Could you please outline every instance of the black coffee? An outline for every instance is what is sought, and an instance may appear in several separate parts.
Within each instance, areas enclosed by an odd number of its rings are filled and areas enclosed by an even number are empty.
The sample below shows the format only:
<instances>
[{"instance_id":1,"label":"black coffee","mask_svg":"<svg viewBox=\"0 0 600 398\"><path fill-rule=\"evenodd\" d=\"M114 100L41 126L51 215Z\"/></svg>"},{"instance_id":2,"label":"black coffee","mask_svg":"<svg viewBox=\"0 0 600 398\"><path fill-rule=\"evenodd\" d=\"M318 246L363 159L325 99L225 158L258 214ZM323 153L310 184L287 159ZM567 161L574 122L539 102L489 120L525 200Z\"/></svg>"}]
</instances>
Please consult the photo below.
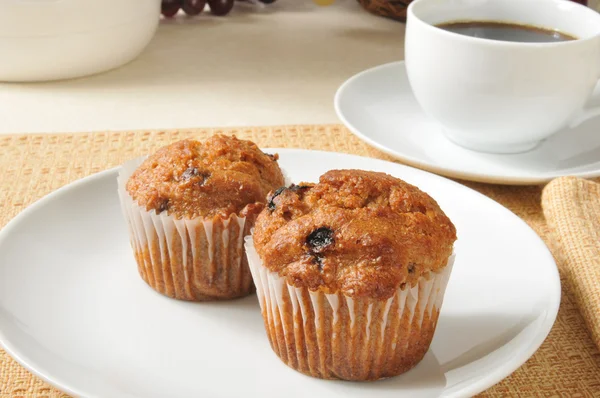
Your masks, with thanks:
<instances>
[{"instance_id":1,"label":"black coffee","mask_svg":"<svg viewBox=\"0 0 600 398\"><path fill-rule=\"evenodd\" d=\"M462 21L458 22L450 22L437 25L440 28L452 32L468 36L493 40L530 43L559 42L572 40L576 40L576 37L559 31L532 26L500 22L474 21Z\"/></svg>"}]
</instances>

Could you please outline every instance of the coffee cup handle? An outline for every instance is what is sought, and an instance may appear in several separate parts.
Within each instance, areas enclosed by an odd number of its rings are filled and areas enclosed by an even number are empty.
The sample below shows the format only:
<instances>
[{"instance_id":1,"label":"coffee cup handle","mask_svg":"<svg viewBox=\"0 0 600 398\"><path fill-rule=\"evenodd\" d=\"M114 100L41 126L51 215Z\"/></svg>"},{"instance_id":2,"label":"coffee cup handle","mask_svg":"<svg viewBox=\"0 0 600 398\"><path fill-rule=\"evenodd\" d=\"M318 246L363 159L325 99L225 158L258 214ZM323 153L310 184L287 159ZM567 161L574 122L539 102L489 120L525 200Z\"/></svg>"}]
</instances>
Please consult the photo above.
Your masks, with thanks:
<instances>
[{"instance_id":1,"label":"coffee cup handle","mask_svg":"<svg viewBox=\"0 0 600 398\"><path fill-rule=\"evenodd\" d=\"M597 116L600 116L600 105L597 100L592 106L586 106L580 110L568 124L568 128L574 128L578 126L588 120ZM590 98L594 97L593 93ZM599 80L597 84L600 84L600 80Z\"/></svg>"},{"instance_id":2,"label":"coffee cup handle","mask_svg":"<svg viewBox=\"0 0 600 398\"><path fill-rule=\"evenodd\" d=\"M576 127L588 120L597 116L600 116L600 105L596 106L582 109L571 121L568 126L571 129Z\"/></svg>"}]
</instances>

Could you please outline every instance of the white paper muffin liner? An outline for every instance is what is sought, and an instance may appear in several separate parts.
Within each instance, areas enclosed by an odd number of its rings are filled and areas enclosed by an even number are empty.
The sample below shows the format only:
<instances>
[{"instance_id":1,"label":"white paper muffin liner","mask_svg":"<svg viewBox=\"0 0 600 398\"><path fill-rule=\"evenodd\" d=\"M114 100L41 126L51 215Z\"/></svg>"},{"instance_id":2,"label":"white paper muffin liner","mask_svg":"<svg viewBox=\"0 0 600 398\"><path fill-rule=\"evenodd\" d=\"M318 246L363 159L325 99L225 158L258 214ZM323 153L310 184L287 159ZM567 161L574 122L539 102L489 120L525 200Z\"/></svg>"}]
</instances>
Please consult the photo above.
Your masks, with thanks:
<instances>
[{"instance_id":1,"label":"white paper muffin liner","mask_svg":"<svg viewBox=\"0 0 600 398\"><path fill-rule=\"evenodd\" d=\"M389 299L381 301L363 298L354 299L341 293L329 294L289 285L284 278L264 267L254 247L252 237L245 237L246 254L256 289L267 333L273 349L283 362L301 372L318 378L354 380L375 380L400 374L414 367L423 357L428 349L434 334L445 291L454 262L454 253L450 258L447 265L438 273L430 273L421 277L415 287L401 288Z\"/></svg>"},{"instance_id":2,"label":"white paper muffin liner","mask_svg":"<svg viewBox=\"0 0 600 398\"><path fill-rule=\"evenodd\" d=\"M131 245L135 255L140 275L154 290L170 297L184 300L197 301L234 298L249 294L253 288L252 280L244 253L244 236L249 235L257 215L242 217L233 214L227 219L217 216L210 218L178 219L164 212L157 214L155 210L149 211L137 205L126 190L126 184L130 176L141 164L145 157L130 160L122 166L118 176L118 192L123 213L128 225Z\"/></svg>"}]
</instances>

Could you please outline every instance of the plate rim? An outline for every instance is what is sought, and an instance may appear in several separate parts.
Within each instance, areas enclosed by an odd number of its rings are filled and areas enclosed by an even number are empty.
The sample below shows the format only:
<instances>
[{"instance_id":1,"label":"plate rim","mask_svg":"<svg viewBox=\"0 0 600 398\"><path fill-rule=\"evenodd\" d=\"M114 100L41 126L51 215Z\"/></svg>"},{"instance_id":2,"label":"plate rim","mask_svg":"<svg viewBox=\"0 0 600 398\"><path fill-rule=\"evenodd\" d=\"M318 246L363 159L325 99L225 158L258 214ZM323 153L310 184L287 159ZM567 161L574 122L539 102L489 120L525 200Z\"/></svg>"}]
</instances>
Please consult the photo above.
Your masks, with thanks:
<instances>
[{"instance_id":1,"label":"plate rim","mask_svg":"<svg viewBox=\"0 0 600 398\"><path fill-rule=\"evenodd\" d=\"M533 174L529 174L521 176L502 176L485 174L474 172L468 172L455 170L451 168L433 164L424 161L416 157L400 153L392 148L386 146L375 140L368 135L362 132L349 121L345 115L346 114L341 108L340 102L346 91L353 84L365 76L380 72L385 69L403 68L405 70L406 61L400 60L386 63L366 69L350 77L339 86L334 96L333 103L335 111L338 117L349 131L354 135L371 146L403 162L407 165L426 171L447 177L483 183L499 184L504 185L542 185L556 178L564 176L574 176L582 178L594 178L600 176L600 167L595 171L590 171L570 173L561 173L551 174L545 173Z\"/></svg>"},{"instance_id":2,"label":"plate rim","mask_svg":"<svg viewBox=\"0 0 600 398\"><path fill-rule=\"evenodd\" d=\"M486 390L509 376L531 358L547 338L555 323L559 310L562 294L560 278L556 262L547 245L535 231L522 219L508 208L474 189L440 175L406 165L376 158L339 152L296 148L270 148L266 147L261 149L283 153L308 152L319 154L323 156L332 156L356 158L372 162L391 165L403 169L409 169L460 189L464 189L483 200L489 201L494 205L511 214L517 222L537 240L540 245L540 249L544 249L549 261L548 272L552 274L554 281L554 289L553 302L547 308L546 314L534 337L519 355L511 361L501 363L486 375L482 375L476 380L470 382L454 391L442 391L441 396L446 397L472 396ZM54 200L72 190L84 185L92 184L96 181L114 174L115 179L121 165L119 165L78 179L62 186L40 198L28 206L11 219L0 231L0 247L13 229L24 219L41 207L48 201ZM36 376L58 389L72 396L80 396L93 397L97 395L69 387L68 381L54 378L49 371L40 370L40 365L34 360L25 356L5 335L0 324L0 347L22 366Z\"/></svg>"},{"instance_id":3,"label":"plate rim","mask_svg":"<svg viewBox=\"0 0 600 398\"><path fill-rule=\"evenodd\" d=\"M29 214L34 212L40 207L44 205L46 201L50 201L79 186L92 183L109 175L118 171L121 166L116 166L108 169L91 174L66 184L46 194L32 203L8 221L6 225L0 229L0 247L2 247L4 240L10 235L10 231L18 225L21 218L26 218ZM28 358L13 344L9 340L2 330L2 325L0 322L0 347L12 358L24 368L31 373L61 391L74 397L93 397L94 395L69 387L67 383L51 376L49 372L43 372L35 360Z\"/></svg>"}]
</instances>

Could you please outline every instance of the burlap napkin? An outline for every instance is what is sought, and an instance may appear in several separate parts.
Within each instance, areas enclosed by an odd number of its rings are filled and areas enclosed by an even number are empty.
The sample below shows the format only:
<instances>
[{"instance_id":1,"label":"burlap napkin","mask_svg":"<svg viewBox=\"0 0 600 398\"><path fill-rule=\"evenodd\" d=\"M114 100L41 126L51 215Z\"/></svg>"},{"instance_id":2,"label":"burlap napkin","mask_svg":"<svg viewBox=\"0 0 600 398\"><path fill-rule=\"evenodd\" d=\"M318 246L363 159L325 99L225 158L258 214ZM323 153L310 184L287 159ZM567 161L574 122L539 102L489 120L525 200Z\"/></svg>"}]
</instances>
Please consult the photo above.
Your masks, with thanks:
<instances>
[{"instance_id":1,"label":"burlap napkin","mask_svg":"<svg viewBox=\"0 0 600 398\"><path fill-rule=\"evenodd\" d=\"M600 184L595 182L572 177L562 177L553 181L546 186L542 194L542 203L543 211L558 249L559 261L563 262L564 275L575 298L596 345L600 349Z\"/></svg>"}]
</instances>

